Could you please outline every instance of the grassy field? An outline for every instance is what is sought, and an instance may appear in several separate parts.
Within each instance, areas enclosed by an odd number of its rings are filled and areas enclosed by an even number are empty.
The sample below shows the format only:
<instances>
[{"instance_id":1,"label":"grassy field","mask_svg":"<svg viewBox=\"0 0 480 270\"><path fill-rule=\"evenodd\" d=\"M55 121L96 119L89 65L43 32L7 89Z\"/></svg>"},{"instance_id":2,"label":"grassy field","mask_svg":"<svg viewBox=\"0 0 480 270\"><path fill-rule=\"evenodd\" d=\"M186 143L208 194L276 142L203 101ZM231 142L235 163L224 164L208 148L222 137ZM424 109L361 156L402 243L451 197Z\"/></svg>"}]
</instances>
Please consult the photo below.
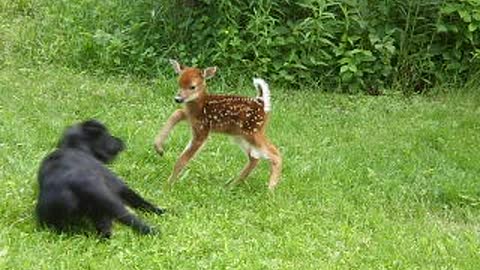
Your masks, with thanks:
<instances>
[{"instance_id":1,"label":"grassy field","mask_svg":"<svg viewBox=\"0 0 480 270\"><path fill-rule=\"evenodd\" d=\"M273 196L267 192L268 163L262 162L247 183L228 192L222 185L237 174L246 161L240 150L223 136L213 136L204 149L189 165L182 178L171 192L165 193L162 188L177 157L188 141L189 131L186 125L179 126L173 133L163 158L155 154L151 143L157 131L176 106L172 99L176 87L173 74L151 81L122 78L96 77L55 67L28 68L17 65L5 65L0 72L0 269L471 269L478 269L480 262L479 224L480 176L480 99L478 94L440 94L434 97L403 97L394 95L377 97L337 95L273 88L273 113L268 132L273 142L279 145L284 157L283 181ZM40 160L53 149L64 126L88 118L98 118L107 124L114 133L126 141L128 149L110 166L145 197L171 210L169 214L162 217L141 214L143 218L160 230L162 235L143 237L117 223L111 241L99 241L95 235L58 235L37 227L33 213L37 189L36 173ZM212 82L211 92L238 92L254 95L251 85L229 90Z\"/></svg>"}]
</instances>

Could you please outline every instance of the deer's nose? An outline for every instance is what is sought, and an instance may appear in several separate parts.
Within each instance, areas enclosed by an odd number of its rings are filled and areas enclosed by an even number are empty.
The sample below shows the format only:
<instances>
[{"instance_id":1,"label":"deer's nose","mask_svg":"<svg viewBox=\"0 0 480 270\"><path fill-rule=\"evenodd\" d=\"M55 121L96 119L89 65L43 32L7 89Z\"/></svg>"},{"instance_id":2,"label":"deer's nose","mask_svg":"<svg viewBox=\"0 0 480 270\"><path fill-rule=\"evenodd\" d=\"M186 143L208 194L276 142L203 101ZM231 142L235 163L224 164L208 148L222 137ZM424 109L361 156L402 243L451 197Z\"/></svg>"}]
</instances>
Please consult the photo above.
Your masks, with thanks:
<instances>
[{"instance_id":1,"label":"deer's nose","mask_svg":"<svg viewBox=\"0 0 480 270\"><path fill-rule=\"evenodd\" d=\"M179 96L175 96L174 100L175 100L176 103L183 103L184 99L183 98Z\"/></svg>"}]
</instances>

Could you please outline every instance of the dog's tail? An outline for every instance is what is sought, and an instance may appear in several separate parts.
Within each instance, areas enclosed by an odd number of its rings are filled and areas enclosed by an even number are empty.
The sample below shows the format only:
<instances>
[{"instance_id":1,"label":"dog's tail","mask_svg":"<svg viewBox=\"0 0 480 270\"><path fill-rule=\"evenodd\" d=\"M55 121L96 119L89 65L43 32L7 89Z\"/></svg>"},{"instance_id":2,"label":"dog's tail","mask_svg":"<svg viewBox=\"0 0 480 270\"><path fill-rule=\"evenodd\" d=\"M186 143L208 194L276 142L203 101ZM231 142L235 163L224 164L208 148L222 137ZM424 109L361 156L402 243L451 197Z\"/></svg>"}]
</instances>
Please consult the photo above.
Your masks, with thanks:
<instances>
[{"instance_id":1,"label":"dog's tail","mask_svg":"<svg viewBox=\"0 0 480 270\"><path fill-rule=\"evenodd\" d=\"M270 100L270 92L268 84L263 79L259 78L254 78L253 81L254 85L258 91L260 93L259 94L258 98L262 100L263 100L264 106L264 111L266 112L270 112L272 108Z\"/></svg>"}]
</instances>

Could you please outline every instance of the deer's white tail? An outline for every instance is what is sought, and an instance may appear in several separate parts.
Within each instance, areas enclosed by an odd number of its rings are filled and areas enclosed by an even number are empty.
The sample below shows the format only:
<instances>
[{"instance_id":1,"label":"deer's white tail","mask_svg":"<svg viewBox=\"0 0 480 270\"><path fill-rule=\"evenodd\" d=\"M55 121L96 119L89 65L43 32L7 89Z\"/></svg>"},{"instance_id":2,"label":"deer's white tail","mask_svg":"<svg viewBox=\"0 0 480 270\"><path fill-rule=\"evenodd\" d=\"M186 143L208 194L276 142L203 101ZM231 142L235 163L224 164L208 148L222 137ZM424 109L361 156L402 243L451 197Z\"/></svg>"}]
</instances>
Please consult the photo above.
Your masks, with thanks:
<instances>
[{"instance_id":1,"label":"deer's white tail","mask_svg":"<svg viewBox=\"0 0 480 270\"><path fill-rule=\"evenodd\" d=\"M271 111L270 92L268 84L263 79L259 78L254 78L253 81L254 85L259 92L259 98L261 98L263 100L264 104L264 110L265 112L269 112Z\"/></svg>"}]
</instances>

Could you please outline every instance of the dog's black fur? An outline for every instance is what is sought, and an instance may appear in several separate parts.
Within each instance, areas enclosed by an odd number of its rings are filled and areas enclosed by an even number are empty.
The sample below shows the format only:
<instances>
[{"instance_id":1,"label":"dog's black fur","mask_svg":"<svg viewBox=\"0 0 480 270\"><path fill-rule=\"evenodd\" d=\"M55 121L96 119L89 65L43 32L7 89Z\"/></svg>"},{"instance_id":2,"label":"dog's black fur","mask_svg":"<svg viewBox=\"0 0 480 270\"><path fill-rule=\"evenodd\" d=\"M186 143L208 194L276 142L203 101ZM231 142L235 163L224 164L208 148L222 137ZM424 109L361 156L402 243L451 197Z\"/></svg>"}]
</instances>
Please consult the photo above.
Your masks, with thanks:
<instances>
[{"instance_id":1,"label":"dog's black fur","mask_svg":"<svg viewBox=\"0 0 480 270\"><path fill-rule=\"evenodd\" d=\"M84 217L93 221L97 231L100 235L107 238L111 236L112 221L117 220L133 228L143 234L154 233L153 229L127 210L124 204L146 211L161 214L166 210L157 207L147 201L130 188L103 164L113 160L124 148L123 142L110 134L105 126L97 120L89 120L67 128L58 144L58 149L46 156L42 162L38 173L39 193L36 210L37 216L41 224L45 224L59 231L64 231Z\"/></svg>"}]
</instances>

